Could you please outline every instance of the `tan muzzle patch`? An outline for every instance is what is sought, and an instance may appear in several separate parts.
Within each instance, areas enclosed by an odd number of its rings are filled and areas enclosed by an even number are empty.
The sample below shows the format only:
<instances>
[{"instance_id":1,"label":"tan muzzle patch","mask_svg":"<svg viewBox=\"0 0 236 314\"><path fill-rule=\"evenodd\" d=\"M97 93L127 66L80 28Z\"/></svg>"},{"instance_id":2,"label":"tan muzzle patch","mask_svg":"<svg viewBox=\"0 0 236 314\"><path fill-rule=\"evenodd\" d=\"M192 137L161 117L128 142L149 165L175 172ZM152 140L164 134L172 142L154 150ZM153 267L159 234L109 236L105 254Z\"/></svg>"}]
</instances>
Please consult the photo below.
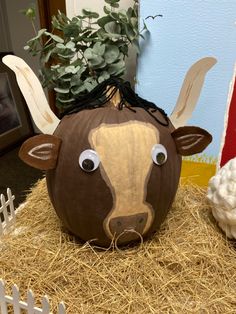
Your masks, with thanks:
<instances>
[{"instance_id":1,"label":"tan muzzle patch","mask_svg":"<svg viewBox=\"0 0 236 314\"><path fill-rule=\"evenodd\" d=\"M147 217L142 233L147 232L151 225L154 217L154 213L151 205L145 202L147 185L153 164L151 156L151 152L153 145L159 143L159 137L158 130L152 125L144 122L134 121L130 121L122 124L102 124L97 128L92 130L89 135L89 141L92 147L99 155L101 162L101 174L111 190L113 198L113 208L104 220L104 228L106 233L109 238L115 237L114 230L111 232L110 224L111 220L118 221L119 229L121 222L116 218L125 217L143 214ZM135 226L130 225L128 228L135 228ZM127 226L123 227L127 229Z\"/></svg>"}]
</instances>

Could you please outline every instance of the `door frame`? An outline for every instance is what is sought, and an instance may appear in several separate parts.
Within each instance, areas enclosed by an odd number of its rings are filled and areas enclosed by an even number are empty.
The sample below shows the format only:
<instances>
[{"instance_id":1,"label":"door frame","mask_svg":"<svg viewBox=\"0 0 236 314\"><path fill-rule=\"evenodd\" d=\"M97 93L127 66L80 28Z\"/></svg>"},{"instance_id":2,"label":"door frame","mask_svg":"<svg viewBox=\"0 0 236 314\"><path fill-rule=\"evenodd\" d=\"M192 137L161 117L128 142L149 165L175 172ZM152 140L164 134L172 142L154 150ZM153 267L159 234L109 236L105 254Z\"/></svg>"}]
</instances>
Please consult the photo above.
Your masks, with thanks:
<instances>
[{"instance_id":1,"label":"door frame","mask_svg":"<svg viewBox=\"0 0 236 314\"><path fill-rule=\"evenodd\" d=\"M52 16L57 14L58 10L59 10L64 13L66 13L66 4L65 0L38 0L38 8L39 12L40 26L41 28L45 28L50 32L52 29L52 25L51 20ZM48 91L48 98L50 107L53 112L57 115L59 114L59 111L55 104L56 100L55 92L53 90L49 90L51 91Z\"/></svg>"}]
</instances>

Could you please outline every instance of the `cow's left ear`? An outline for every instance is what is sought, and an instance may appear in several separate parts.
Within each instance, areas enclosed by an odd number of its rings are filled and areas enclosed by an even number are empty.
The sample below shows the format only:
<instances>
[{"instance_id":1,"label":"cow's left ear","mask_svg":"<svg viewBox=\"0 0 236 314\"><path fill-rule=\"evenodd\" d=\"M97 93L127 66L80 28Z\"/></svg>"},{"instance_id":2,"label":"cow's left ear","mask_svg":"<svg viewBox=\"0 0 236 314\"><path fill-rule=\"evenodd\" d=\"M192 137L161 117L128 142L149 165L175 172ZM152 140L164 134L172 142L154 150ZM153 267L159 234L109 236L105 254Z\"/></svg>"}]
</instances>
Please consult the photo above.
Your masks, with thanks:
<instances>
[{"instance_id":1,"label":"cow's left ear","mask_svg":"<svg viewBox=\"0 0 236 314\"><path fill-rule=\"evenodd\" d=\"M61 144L61 139L53 135L41 134L30 138L23 143L20 149L19 153L19 157L26 163L31 166L41 170L45 170L54 169L56 166L60 148Z\"/></svg>"},{"instance_id":2,"label":"cow's left ear","mask_svg":"<svg viewBox=\"0 0 236 314\"><path fill-rule=\"evenodd\" d=\"M212 140L212 136L205 130L201 128L193 126L183 126L185 127L180 127L171 133L176 145L177 151L180 155L186 156L191 155L202 152L210 143Z\"/></svg>"}]
</instances>

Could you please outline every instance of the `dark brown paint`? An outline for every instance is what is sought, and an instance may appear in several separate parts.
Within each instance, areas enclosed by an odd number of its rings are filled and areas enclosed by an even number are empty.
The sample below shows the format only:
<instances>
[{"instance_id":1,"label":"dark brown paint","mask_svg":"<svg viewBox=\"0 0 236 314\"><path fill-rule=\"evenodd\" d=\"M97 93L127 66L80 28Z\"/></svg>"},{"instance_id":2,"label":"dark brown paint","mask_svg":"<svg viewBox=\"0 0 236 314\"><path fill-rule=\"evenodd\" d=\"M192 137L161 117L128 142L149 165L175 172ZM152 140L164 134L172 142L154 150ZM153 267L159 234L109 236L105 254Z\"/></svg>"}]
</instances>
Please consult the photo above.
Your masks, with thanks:
<instances>
[{"instance_id":1,"label":"dark brown paint","mask_svg":"<svg viewBox=\"0 0 236 314\"><path fill-rule=\"evenodd\" d=\"M184 156L187 156L202 152L210 143L212 140L212 136L205 130L199 127L191 126L186 126L184 127L180 127L173 132L172 131L172 136L175 141L178 153Z\"/></svg>"},{"instance_id":2,"label":"dark brown paint","mask_svg":"<svg viewBox=\"0 0 236 314\"><path fill-rule=\"evenodd\" d=\"M33 167L37 168L41 170L45 170L54 169L56 166L60 148L61 143L61 139L55 136L45 134L41 134L28 139L24 142L21 147L19 152L19 156L24 162Z\"/></svg>"}]
</instances>

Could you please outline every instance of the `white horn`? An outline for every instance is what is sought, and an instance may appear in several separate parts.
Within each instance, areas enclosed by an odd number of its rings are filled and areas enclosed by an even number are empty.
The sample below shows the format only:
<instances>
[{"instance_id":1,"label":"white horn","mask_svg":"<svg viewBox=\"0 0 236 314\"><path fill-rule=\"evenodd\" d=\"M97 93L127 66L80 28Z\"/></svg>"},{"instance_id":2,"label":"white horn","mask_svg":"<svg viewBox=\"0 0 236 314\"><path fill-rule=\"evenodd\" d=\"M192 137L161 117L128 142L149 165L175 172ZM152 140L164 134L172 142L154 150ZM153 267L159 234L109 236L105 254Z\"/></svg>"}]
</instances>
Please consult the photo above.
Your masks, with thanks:
<instances>
[{"instance_id":1,"label":"white horn","mask_svg":"<svg viewBox=\"0 0 236 314\"><path fill-rule=\"evenodd\" d=\"M42 87L37 77L30 67L26 64L24 60L16 56L12 55L6 55L2 60L5 65L15 72L17 81L20 89L25 99L31 114L36 125L40 131L46 134L52 134L58 125L60 121L56 116L51 110L50 108Z\"/></svg>"},{"instance_id":2,"label":"white horn","mask_svg":"<svg viewBox=\"0 0 236 314\"><path fill-rule=\"evenodd\" d=\"M170 119L173 125L177 128L185 125L188 119L190 118L198 100L204 81L206 73L216 64L217 60L212 57L207 57L202 59L201 59L191 66L186 75L175 107L171 115L170 114Z\"/></svg>"}]
</instances>

